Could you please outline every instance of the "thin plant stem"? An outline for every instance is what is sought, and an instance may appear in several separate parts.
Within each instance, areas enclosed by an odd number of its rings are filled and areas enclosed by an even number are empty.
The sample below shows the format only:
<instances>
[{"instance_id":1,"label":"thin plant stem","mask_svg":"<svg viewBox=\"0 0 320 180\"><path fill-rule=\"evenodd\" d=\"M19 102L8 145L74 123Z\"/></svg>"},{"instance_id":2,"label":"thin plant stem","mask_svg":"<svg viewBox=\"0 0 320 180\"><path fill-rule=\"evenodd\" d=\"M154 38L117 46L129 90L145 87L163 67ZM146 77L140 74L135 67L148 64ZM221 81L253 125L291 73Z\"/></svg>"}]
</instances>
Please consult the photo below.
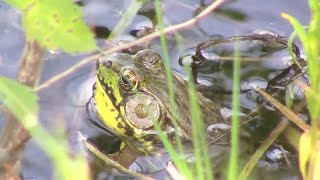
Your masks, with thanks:
<instances>
[{"instance_id":1,"label":"thin plant stem","mask_svg":"<svg viewBox=\"0 0 320 180\"><path fill-rule=\"evenodd\" d=\"M179 126L177 122L177 117L175 116L177 111L177 105L175 101L175 96L173 86L173 76L172 71L170 65L169 55L167 49L166 41L165 37L164 30L163 18L161 8L161 4L159 0L156 0L156 13L160 34L160 41L163 53L164 63L165 70L168 84L169 102L173 116L173 123L176 130ZM191 172L187 170L187 168L186 163L181 160L177 158L173 158L174 161L178 167L181 172L182 170L182 174L186 175L186 177L191 177ZM177 132L176 134L176 139L179 151L179 153L183 153L183 148L181 140ZM171 154L176 154L176 150L172 149L175 152L167 151ZM163 139L161 140L165 141L169 140ZM169 145L171 143L165 143Z\"/></svg>"},{"instance_id":2,"label":"thin plant stem","mask_svg":"<svg viewBox=\"0 0 320 180\"><path fill-rule=\"evenodd\" d=\"M232 116L231 141L231 148L230 161L228 175L228 180L232 180L236 179L237 175L238 159L239 139L239 104L240 84L240 52L238 42L237 44L237 40L234 44L234 54L233 75L233 92L232 96L233 102Z\"/></svg>"},{"instance_id":3,"label":"thin plant stem","mask_svg":"<svg viewBox=\"0 0 320 180\"><path fill-rule=\"evenodd\" d=\"M186 66L185 70L190 78L189 79L189 96L191 109L192 121L192 130L194 146L194 149L196 153L196 160L197 174L198 174L197 178L200 179L213 179L213 172L210 159L208 145L205 131L202 130L205 129L202 116L200 107L197 100L195 84L191 74L191 68Z\"/></svg>"},{"instance_id":4,"label":"thin plant stem","mask_svg":"<svg viewBox=\"0 0 320 180\"><path fill-rule=\"evenodd\" d=\"M275 99L270 95L263 90L258 88L258 89L255 90L260 93L262 95L274 106L290 120L298 126L303 130L306 132L310 131L311 127L297 115L288 108L287 107L283 105Z\"/></svg>"},{"instance_id":5,"label":"thin plant stem","mask_svg":"<svg viewBox=\"0 0 320 180\"><path fill-rule=\"evenodd\" d=\"M134 1L129 1L131 2L127 10L122 17L115 27L113 29L108 38L108 40L109 40L117 36L122 34L125 28L130 24L140 8L141 8L143 1L139 1L133 0Z\"/></svg>"},{"instance_id":6,"label":"thin plant stem","mask_svg":"<svg viewBox=\"0 0 320 180\"><path fill-rule=\"evenodd\" d=\"M106 164L111 166L119 170L132 176L134 176L142 179L149 180L155 180L152 178L139 173L137 173L127 169L117 162L113 160L99 150L99 149L89 142L85 140L83 140L83 143L86 148L92 153L105 162Z\"/></svg>"}]
</instances>

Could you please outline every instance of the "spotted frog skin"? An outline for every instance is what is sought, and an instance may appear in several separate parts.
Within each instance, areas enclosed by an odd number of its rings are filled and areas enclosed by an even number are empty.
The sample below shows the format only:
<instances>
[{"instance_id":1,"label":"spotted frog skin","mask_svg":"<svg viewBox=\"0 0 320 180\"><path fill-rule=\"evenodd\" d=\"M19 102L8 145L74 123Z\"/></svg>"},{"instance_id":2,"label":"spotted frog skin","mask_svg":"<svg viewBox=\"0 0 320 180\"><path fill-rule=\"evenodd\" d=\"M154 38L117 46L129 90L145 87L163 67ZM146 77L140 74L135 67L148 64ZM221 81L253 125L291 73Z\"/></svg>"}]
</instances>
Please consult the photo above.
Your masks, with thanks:
<instances>
[{"instance_id":1,"label":"spotted frog skin","mask_svg":"<svg viewBox=\"0 0 320 180\"><path fill-rule=\"evenodd\" d=\"M118 53L103 57L98 60L96 66L97 76L94 91L94 97L96 112L101 121L107 129L122 139L124 143L133 149L146 154L157 151L162 145L155 127L155 123L157 123L173 144L176 133L184 141L191 141L192 137L191 110L188 99L189 95L187 82L176 74L173 74L174 96L177 110L174 114L169 102L169 91L167 79L164 66L160 55L155 51L146 49L138 52L134 55ZM221 117L218 105L203 96L198 92L196 95L201 109L202 117L206 126L221 123L228 123ZM176 118L178 126L175 130L173 123L174 116Z\"/></svg>"}]
</instances>

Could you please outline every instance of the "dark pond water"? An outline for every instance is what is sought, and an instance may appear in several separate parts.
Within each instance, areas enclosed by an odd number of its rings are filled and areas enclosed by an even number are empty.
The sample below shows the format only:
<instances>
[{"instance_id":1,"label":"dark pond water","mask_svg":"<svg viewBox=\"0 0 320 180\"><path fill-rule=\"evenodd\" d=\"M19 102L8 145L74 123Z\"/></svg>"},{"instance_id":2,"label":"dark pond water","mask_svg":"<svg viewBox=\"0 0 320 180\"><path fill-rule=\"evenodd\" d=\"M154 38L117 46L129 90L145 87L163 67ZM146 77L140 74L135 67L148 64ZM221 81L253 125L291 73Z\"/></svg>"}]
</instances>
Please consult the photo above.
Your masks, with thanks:
<instances>
[{"instance_id":1,"label":"dark pond water","mask_svg":"<svg viewBox=\"0 0 320 180\"><path fill-rule=\"evenodd\" d=\"M289 23L279 16L283 11L295 17L303 24L307 24L309 19L309 11L307 2L299 0L284 1L274 0L265 1L257 0L229 0L217 13L213 13L202 20L193 27L179 31L180 35L184 38L184 48L188 49L196 47L198 43L205 41L211 38L250 34L253 30L266 29L276 32L282 36L288 37L293 31ZM86 81L94 75L94 62L85 66L58 83L41 92L39 101L41 106L40 119L44 126L54 132L67 125L66 133L68 131L72 140L74 136L74 131L84 119L84 106L90 95L92 81ZM0 75L12 78L16 77L20 57L23 51L24 35L20 23L20 14L0 0ZM94 1L83 1L85 20L92 26L100 27L100 36L112 29L120 19L131 1L121 1L96 0ZM53 179L52 164L40 148L31 140L27 145L22 162L24 178L40 179ZM280 51L269 55L267 62L252 65L248 64L244 65L241 72L243 81L264 83L288 65L276 60L288 56L286 52ZM167 26L182 22L194 17L199 6L199 1L169 1L163 1L164 21ZM54 53L47 52L41 82L67 69L86 56L71 56L60 52ZM199 82L209 85L216 85L226 89L231 89L232 81L230 74L230 63L223 63L223 71L213 73L210 69L201 69L199 77ZM137 15L121 37L116 40L132 40L136 38L129 34L145 26L149 27L153 24L147 16ZM179 73L184 74L178 62L180 56L178 46L172 34L167 37L172 69ZM255 108L256 104L250 98L256 95L241 95L242 107L244 111ZM158 39L149 44L151 48L161 53L161 47ZM221 103L230 108L230 98L223 96ZM270 118L270 112L262 112L263 119ZM0 116L0 127L3 127L3 116ZM98 43L103 45L104 39L99 37ZM88 128L88 132L92 134L95 130ZM283 178L291 178L290 174ZM271 115L279 116L276 112ZM256 136L263 139L261 134ZM265 135L270 131L265 130ZM255 126L260 127L259 122Z\"/></svg>"}]
</instances>

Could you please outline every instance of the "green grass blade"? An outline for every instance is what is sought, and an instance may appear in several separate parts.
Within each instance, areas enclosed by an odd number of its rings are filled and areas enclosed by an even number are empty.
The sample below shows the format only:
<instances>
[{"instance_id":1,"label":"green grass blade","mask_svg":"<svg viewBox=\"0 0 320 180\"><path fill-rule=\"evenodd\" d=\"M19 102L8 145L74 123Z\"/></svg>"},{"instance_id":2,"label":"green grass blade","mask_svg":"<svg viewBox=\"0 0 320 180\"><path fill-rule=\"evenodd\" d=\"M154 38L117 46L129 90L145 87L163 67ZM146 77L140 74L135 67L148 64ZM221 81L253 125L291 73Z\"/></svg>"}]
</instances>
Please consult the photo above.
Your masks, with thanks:
<instances>
[{"instance_id":1,"label":"green grass blade","mask_svg":"<svg viewBox=\"0 0 320 180\"><path fill-rule=\"evenodd\" d=\"M170 60L167 49L165 33L164 35L163 31L164 27L162 14L161 9L161 3L157 0L156 3L156 9L158 22L159 30L161 34L160 39L160 41L163 53L164 63L166 75L167 77L169 93L169 101L171 108L171 110L174 115L176 114L177 110L177 105L175 101L174 86L173 80L173 76L170 64ZM180 153L183 153L183 150L181 141L179 136L176 136L177 142L178 140L178 145ZM173 118L173 123L176 129L177 128L180 127L179 126L177 122L177 117L175 116Z\"/></svg>"},{"instance_id":2,"label":"green grass blade","mask_svg":"<svg viewBox=\"0 0 320 180\"><path fill-rule=\"evenodd\" d=\"M320 22L319 2L315 0L310 0L309 3L313 13L308 32L305 31L303 26L294 18L288 14L282 13L282 16L290 22L294 28L301 41L305 51L308 63L308 72L310 77L312 89L316 92L319 92L320 88L320 80L319 59L320 49L319 51L320 44L319 40L320 36L320 30L319 26ZM310 109L310 112L312 119L317 119L320 114L319 108L315 105L317 104L316 99L311 97L307 93L308 101L308 105ZM315 123L317 122L313 121Z\"/></svg>"},{"instance_id":3,"label":"green grass blade","mask_svg":"<svg viewBox=\"0 0 320 180\"><path fill-rule=\"evenodd\" d=\"M301 40L302 41L306 41L307 39L307 34L303 27L298 20L288 14L284 13L283 13L280 15L291 23L295 30L295 31Z\"/></svg>"},{"instance_id":4,"label":"green grass blade","mask_svg":"<svg viewBox=\"0 0 320 180\"><path fill-rule=\"evenodd\" d=\"M197 175L197 179L213 179L213 173L211 164L211 160L209 154L208 143L205 129L206 129L204 125L200 107L198 103L195 85L191 75L191 68L189 67L185 67L185 71L189 78L189 83L188 81L189 89L189 97L191 110L192 122L192 130L194 147L196 160Z\"/></svg>"},{"instance_id":5,"label":"green grass blade","mask_svg":"<svg viewBox=\"0 0 320 180\"><path fill-rule=\"evenodd\" d=\"M238 156L239 142L239 104L240 84L240 53L239 46L237 42L235 42L234 45L234 54L233 75L233 93L232 97L233 101L232 118L231 147L230 162L229 164L228 179L231 180L237 179Z\"/></svg>"},{"instance_id":6,"label":"green grass blade","mask_svg":"<svg viewBox=\"0 0 320 180\"><path fill-rule=\"evenodd\" d=\"M168 83L169 95L169 101L171 108L172 113L176 115L177 109L177 104L175 103L174 96L175 98L174 92L174 88L172 70L171 70L169 57L167 49L165 35L163 32L164 26L163 21L163 17L161 9L161 4L159 0L155 0L156 8L156 13L160 34L161 32L160 41L163 53L164 63L167 79ZM160 132L159 135L165 146L168 146L167 150L173 159L173 160L182 174L190 178L192 177L192 172L188 170L187 166L185 161L180 159L181 158L177 157L177 153L174 149L171 144L164 136L163 132ZM183 148L180 137L176 134L176 139L178 147L179 153L183 153ZM177 129L178 125L176 117L173 117L173 123L176 129Z\"/></svg>"},{"instance_id":7,"label":"green grass blade","mask_svg":"<svg viewBox=\"0 0 320 180\"><path fill-rule=\"evenodd\" d=\"M284 129L288 126L289 122L287 119L283 119L278 125L270 134L268 138L264 140L264 141L261 145L251 157L250 159L245 166L238 177L234 179L243 180L248 179L248 177L250 173L256 165L266 151L275 140L279 137L280 133L282 133Z\"/></svg>"},{"instance_id":8,"label":"green grass blade","mask_svg":"<svg viewBox=\"0 0 320 180\"><path fill-rule=\"evenodd\" d=\"M286 87L285 96L285 103L288 108L291 109L293 105L294 97L293 86L294 85L290 84Z\"/></svg>"},{"instance_id":9,"label":"green grass blade","mask_svg":"<svg viewBox=\"0 0 320 180\"><path fill-rule=\"evenodd\" d=\"M302 69L301 65L299 63L295 53L293 51L293 42L295 38L297 35L297 34L295 31L289 36L287 46L288 46L287 48L291 57L293 62L298 65L300 69Z\"/></svg>"},{"instance_id":10,"label":"green grass blade","mask_svg":"<svg viewBox=\"0 0 320 180\"><path fill-rule=\"evenodd\" d=\"M141 7L143 3L143 1L136 0L132 0L129 6L121 19L113 29L111 33L108 38L108 40L109 40L123 33L124 29L132 22L133 18L135 18L138 11Z\"/></svg>"}]
</instances>

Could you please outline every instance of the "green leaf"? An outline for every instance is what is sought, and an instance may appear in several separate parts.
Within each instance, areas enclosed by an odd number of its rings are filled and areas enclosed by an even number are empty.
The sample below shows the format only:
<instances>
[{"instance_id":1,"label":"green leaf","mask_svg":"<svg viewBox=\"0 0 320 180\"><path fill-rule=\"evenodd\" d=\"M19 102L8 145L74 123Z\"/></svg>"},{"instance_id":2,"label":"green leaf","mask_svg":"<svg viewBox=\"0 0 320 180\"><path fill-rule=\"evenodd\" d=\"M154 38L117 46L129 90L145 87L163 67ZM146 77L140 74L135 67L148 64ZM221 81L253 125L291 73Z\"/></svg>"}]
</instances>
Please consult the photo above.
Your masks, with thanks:
<instances>
[{"instance_id":1,"label":"green leaf","mask_svg":"<svg viewBox=\"0 0 320 180\"><path fill-rule=\"evenodd\" d=\"M82 13L81 7L73 3L69 0L45 0L39 1L31 0L27 0L24 4L20 2L15 4L16 1L10 1L12 5L14 5L19 8L24 7L23 11L23 17L22 22L28 39L34 39L38 41L41 45L54 50L60 48L64 51L68 53L84 52L96 50L97 48L94 37L88 26L84 22L82 18L83 14ZM30 4L27 7L26 4Z\"/></svg>"},{"instance_id":2,"label":"green leaf","mask_svg":"<svg viewBox=\"0 0 320 180\"><path fill-rule=\"evenodd\" d=\"M311 137L309 132L304 132L300 139L299 148L299 165L301 173L303 178L306 178L307 166L308 161L310 157L310 155L312 151L310 148L312 147L311 144Z\"/></svg>"},{"instance_id":3,"label":"green leaf","mask_svg":"<svg viewBox=\"0 0 320 180\"><path fill-rule=\"evenodd\" d=\"M286 105L290 110L293 104L294 98L293 86L294 85L290 84L286 87L285 95L285 99Z\"/></svg>"},{"instance_id":4,"label":"green leaf","mask_svg":"<svg viewBox=\"0 0 320 180\"><path fill-rule=\"evenodd\" d=\"M29 122L27 120L31 116L35 116L38 110L37 100L37 96L33 93L32 89L17 82L17 81L9 79L4 77L0 77L0 88L1 100L4 105L15 115L15 117L25 122ZM25 125L29 126L33 126L35 122L29 121L30 122Z\"/></svg>"},{"instance_id":5,"label":"green leaf","mask_svg":"<svg viewBox=\"0 0 320 180\"><path fill-rule=\"evenodd\" d=\"M313 179L319 179L320 177L320 152L318 149L316 153L315 164L313 174Z\"/></svg>"},{"instance_id":6,"label":"green leaf","mask_svg":"<svg viewBox=\"0 0 320 180\"><path fill-rule=\"evenodd\" d=\"M52 136L43 128L42 128L38 122L37 115L38 107L37 102L37 98L36 94L32 90L32 89L17 82L17 81L6 78L0 76L0 93L1 101L21 122L28 130L32 136L35 141L43 148L51 159L52 159L58 173L61 177L61 179L70 179L89 180L89 172L87 164L85 158L81 156L77 155L72 158L69 156L67 147L62 145L61 141L58 141Z\"/></svg>"},{"instance_id":7,"label":"green leaf","mask_svg":"<svg viewBox=\"0 0 320 180\"><path fill-rule=\"evenodd\" d=\"M302 41L306 41L307 37L307 34L303 27L298 20L288 14L284 13L282 13L281 16L290 22L294 28L297 34L301 40Z\"/></svg>"},{"instance_id":8,"label":"green leaf","mask_svg":"<svg viewBox=\"0 0 320 180\"><path fill-rule=\"evenodd\" d=\"M314 18L315 17L319 16L320 10L320 4L318 0L309 0L309 4L310 8L314 14Z\"/></svg>"},{"instance_id":9,"label":"green leaf","mask_svg":"<svg viewBox=\"0 0 320 180\"><path fill-rule=\"evenodd\" d=\"M5 0L5 2L6 2L13 7L19 9L21 11L26 9L33 4L39 1L40 0Z\"/></svg>"}]
</instances>

